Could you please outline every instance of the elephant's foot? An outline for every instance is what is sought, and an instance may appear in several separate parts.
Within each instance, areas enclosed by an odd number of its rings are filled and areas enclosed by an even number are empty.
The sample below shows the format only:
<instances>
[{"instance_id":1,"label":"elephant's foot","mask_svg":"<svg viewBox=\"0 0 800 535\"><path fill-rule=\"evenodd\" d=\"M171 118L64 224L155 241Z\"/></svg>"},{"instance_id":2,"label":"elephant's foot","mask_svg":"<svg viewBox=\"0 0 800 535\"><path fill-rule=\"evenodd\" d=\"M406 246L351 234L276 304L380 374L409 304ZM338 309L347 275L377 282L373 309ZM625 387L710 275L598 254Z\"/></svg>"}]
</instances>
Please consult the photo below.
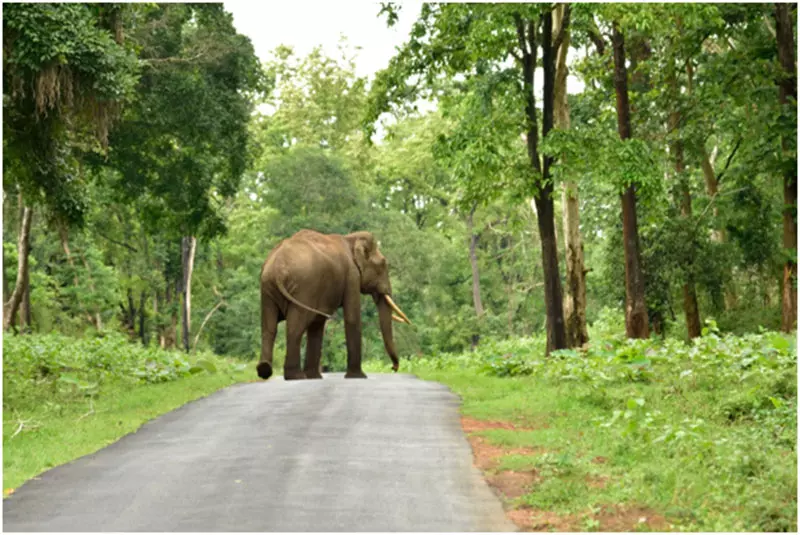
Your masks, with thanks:
<instances>
[{"instance_id":1,"label":"elephant's foot","mask_svg":"<svg viewBox=\"0 0 800 535\"><path fill-rule=\"evenodd\" d=\"M271 364L263 361L258 363L256 370L257 370L258 377L265 380L270 378L273 372Z\"/></svg>"},{"instance_id":2,"label":"elephant's foot","mask_svg":"<svg viewBox=\"0 0 800 535\"><path fill-rule=\"evenodd\" d=\"M288 370L284 369L284 380L293 380L306 379L306 375L303 371L299 370Z\"/></svg>"},{"instance_id":3,"label":"elephant's foot","mask_svg":"<svg viewBox=\"0 0 800 535\"><path fill-rule=\"evenodd\" d=\"M347 371L344 377L347 378L356 378L365 379L368 377L360 370L356 370L358 371Z\"/></svg>"},{"instance_id":4,"label":"elephant's foot","mask_svg":"<svg viewBox=\"0 0 800 535\"><path fill-rule=\"evenodd\" d=\"M323 379L322 375L318 372L312 372L306 371L305 374L305 378L308 379Z\"/></svg>"}]
</instances>

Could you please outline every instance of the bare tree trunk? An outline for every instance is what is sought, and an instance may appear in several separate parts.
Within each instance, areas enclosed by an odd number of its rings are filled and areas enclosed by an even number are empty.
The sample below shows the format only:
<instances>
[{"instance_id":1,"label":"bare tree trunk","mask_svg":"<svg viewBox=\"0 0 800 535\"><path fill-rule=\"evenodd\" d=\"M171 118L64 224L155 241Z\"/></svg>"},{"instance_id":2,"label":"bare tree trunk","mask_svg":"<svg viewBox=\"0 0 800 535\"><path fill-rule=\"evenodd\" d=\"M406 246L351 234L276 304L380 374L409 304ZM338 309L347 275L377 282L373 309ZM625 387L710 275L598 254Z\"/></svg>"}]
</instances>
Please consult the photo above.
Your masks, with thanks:
<instances>
[{"instance_id":1,"label":"bare tree trunk","mask_svg":"<svg viewBox=\"0 0 800 535\"><path fill-rule=\"evenodd\" d=\"M470 238L469 254L472 271L472 288L473 300L476 314L479 323L483 316L484 311L481 299L480 288L480 281L479 268L477 258L476 249L478 238L473 229L473 218L476 208L474 204L467 218L467 226ZM472 350L478 345L480 338L480 333L474 333L472 337Z\"/></svg>"},{"instance_id":2,"label":"bare tree trunk","mask_svg":"<svg viewBox=\"0 0 800 535\"><path fill-rule=\"evenodd\" d=\"M683 143L680 137L680 115L679 111L673 111L669 117L669 128L676 140L670 143L670 151L674 159L675 171L675 178L679 189L681 214L686 223L690 224L692 212L691 196L687 177L685 175L684 150ZM686 268L686 278L682 287L684 308L688 338L692 339L701 336L701 326L693 272L695 256L694 248L690 245L691 249ZM673 71L670 72L670 80L673 97L678 98L678 85Z\"/></svg>"},{"instance_id":3,"label":"bare tree trunk","mask_svg":"<svg viewBox=\"0 0 800 535\"><path fill-rule=\"evenodd\" d=\"M562 291L558 263L558 256L554 216L553 185L550 176L551 157L545 156L541 162L538 150L538 137L537 114L533 84L538 48L535 23L516 16L515 20L520 46L520 59L523 69L523 80L526 103L525 111L528 121L528 128L526 140L529 159L534 170L542 179L533 185L538 227L541 241L546 317L547 341L547 353L555 349L567 348L564 324ZM553 128L553 95L555 72L555 54L553 48L552 13L546 13L543 17L542 47L543 51L544 81L542 124L543 138Z\"/></svg>"},{"instance_id":4,"label":"bare tree trunk","mask_svg":"<svg viewBox=\"0 0 800 535\"><path fill-rule=\"evenodd\" d=\"M159 293L157 289L153 294L153 317L156 321L156 334L158 338L159 347L164 348L164 339L163 332L159 325L158 320Z\"/></svg>"},{"instance_id":5,"label":"bare tree trunk","mask_svg":"<svg viewBox=\"0 0 800 535\"><path fill-rule=\"evenodd\" d=\"M193 236L182 237L182 300L183 304L182 319L182 341L185 349L187 353L190 349L191 313L191 279L193 270L194 258L196 247L196 238Z\"/></svg>"},{"instance_id":6,"label":"bare tree trunk","mask_svg":"<svg viewBox=\"0 0 800 535\"><path fill-rule=\"evenodd\" d=\"M31 332L32 328L31 303L30 298L30 270L28 269L25 273L24 288L23 297L20 304L20 332Z\"/></svg>"},{"instance_id":7,"label":"bare tree trunk","mask_svg":"<svg viewBox=\"0 0 800 535\"><path fill-rule=\"evenodd\" d=\"M783 225L783 247L786 251L786 258L784 266L782 298L782 318L781 329L785 332L790 332L796 328L797 318L797 298L796 294L797 272L796 256L797 252L797 173L796 160L788 157L793 147L791 141L783 135L781 142L784 154L790 161L784 164L783 188L784 192ZM784 71L778 82L779 86L779 101L782 107L790 106L795 109L790 113L792 117L796 117L796 68L794 54L795 48L793 30L793 21L796 16L791 13L791 4L775 3L776 32L779 63Z\"/></svg>"},{"instance_id":8,"label":"bare tree trunk","mask_svg":"<svg viewBox=\"0 0 800 535\"><path fill-rule=\"evenodd\" d=\"M641 265L636 202L636 194L634 185L630 185L621 196L623 224L623 245L625 260L626 311L626 335L630 338L649 338L649 328L645 294L645 283ZM631 139L630 109L628 93L627 69L625 63L624 38L616 22L613 25L613 36L612 40L615 70L614 79L619 135L622 140Z\"/></svg>"},{"instance_id":9,"label":"bare tree trunk","mask_svg":"<svg viewBox=\"0 0 800 535\"><path fill-rule=\"evenodd\" d=\"M7 273L5 269L5 262L3 265L3 296L6 297L10 296L11 292L9 283Z\"/></svg>"},{"instance_id":10,"label":"bare tree trunk","mask_svg":"<svg viewBox=\"0 0 800 535\"><path fill-rule=\"evenodd\" d=\"M145 327L145 314L146 294L145 290L141 290L140 295L139 320L139 334L141 341L142 345L146 346L147 344L146 334Z\"/></svg>"},{"instance_id":11,"label":"bare tree trunk","mask_svg":"<svg viewBox=\"0 0 800 535\"><path fill-rule=\"evenodd\" d=\"M18 269L16 283L9 299L4 305L4 311L3 326L4 330L8 330L14 317L17 313L25 292L29 268L30 238L31 223L33 211L31 207L24 206L22 195L20 193L19 198L19 203L22 208L21 213L20 228L18 238Z\"/></svg>"},{"instance_id":12,"label":"bare tree trunk","mask_svg":"<svg viewBox=\"0 0 800 535\"><path fill-rule=\"evenodd\" d=\"M584 267L584 255L582 239L579 228L579 204L577 183L573 181L565 181L562 185L562 195L564 240L566 267L566 291L563 298L566 342L568 347L580 347L589 341L586 323L586 271ZM570 41L568 23L564 21L565 4L558 4L554 11L555 35L563 33L563 39L557 53L554 89L554 122L556 129L567 130L570 126L569 109L567 99L567 55Z\"/></svg>"}]
</instances>

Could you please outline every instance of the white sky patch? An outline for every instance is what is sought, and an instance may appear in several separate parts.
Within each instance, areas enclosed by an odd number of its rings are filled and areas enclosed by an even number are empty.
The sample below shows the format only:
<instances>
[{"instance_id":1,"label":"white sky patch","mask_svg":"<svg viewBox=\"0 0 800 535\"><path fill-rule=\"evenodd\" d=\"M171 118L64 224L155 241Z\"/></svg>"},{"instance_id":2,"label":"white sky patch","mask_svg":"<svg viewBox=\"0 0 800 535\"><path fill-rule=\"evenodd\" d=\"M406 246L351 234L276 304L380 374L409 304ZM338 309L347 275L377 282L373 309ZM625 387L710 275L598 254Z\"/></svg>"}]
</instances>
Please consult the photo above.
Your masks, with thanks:
<instances>
[{"instance_id":1,"label":"white sky patch","mask_svg":"<svg viewBox=\"0 0 800 535\"><path fill-rule=\"evenodd\" d=\"M390 29L386 23L386 16L377 17L381 7L377 1L353 0L345 3L305 0L297 0L290 2L255 2L251 0L235 0L223 2L225 9L232 14L237 31L249 37L259 58L264 61L270 58L271 52L280 45L292 46L297 57L306 57L316 46L320 46L325 54L333 58L339 58L339 44L342 36L346 37L351 50L355 52L355 71L358 76L372 78L376 72L385 68L400 46L406 42L413 23L418 19L423 1L415 0L403 1L397 22ZM568 92L572 94L582 92L584 84L571 74L568 79ZM542 97L542 71L539 67L535 72L534 89L539 103ZM420 112L432 111L436 107L428 102L417 102ZM273 112L275 108L263 103L258 110L266 114ZM567 58L571 62L578 59L579 53L572 48Z\"/></svg>"},{"instance_id":2,"label":"white sky patch","mask_svg":"<svg viewBox=\"0 0 800 535\"><path fill-rule=\"evenodd\" d=\"M412 25L417 20L422 5L421 1L404 1L397 22L392 28L387 27L385 16L378 17L380 3L366 1L330 2L303 0L288 2L259 2L235 0L223 2L225 9L233 14L236 29L251 39L257 56L263 60L267 59L271 51L281 44L292 46L299 57L303 57L310 53L315 46L321 45L324 52L331 57L339 58L338 44L343 34L353 49L360 49L355 62L357 76L371 76L388 65L389 59L395 55L396 49L406 41Z\"/></svg>"}]
</instances>

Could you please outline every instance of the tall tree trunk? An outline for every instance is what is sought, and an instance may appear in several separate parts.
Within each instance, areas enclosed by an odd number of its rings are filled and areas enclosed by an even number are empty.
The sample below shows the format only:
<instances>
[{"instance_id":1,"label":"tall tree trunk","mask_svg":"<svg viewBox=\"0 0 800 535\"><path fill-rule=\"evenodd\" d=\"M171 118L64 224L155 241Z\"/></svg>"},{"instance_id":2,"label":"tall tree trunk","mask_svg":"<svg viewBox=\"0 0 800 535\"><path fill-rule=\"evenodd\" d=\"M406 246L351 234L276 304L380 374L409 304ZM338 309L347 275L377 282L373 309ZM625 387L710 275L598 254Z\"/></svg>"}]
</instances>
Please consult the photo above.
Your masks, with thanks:
<instances>
[{"instance_id":1,"label":"tall tree trunk","mask_svg":"<svg viewBox=\"0 0 800 535\"><path fill-rule=\"evenodd\" d=\"M164 339L163 332L160 326L158 315L160 295L159 290L155 290L153 294L153 317L156 322L156 336L158 337L158 341L159 347L164 348Z\"/></svg>"},{"instance_id":2,"label":"tall tree trunk","mask_svg":"<svg viewBox=\"0 0 800 535\"><path fill-rule=\"evenodd\" d=\"M473 222L473 218L476 207L474 204L467 217L467 225L470 238L469 254L472 271L472 291L475 310L479 323L484 315L484 311L481 299L480 286L480 277L476 251L478 236L474 233ZM473 350L478 345L480 338L480 332L472 334L472 346Z\"/></svg>"},{"instance_id":3,"label":"tall tree trunk","mask_svg":"<svg viewBox=\"0 0 800 535\"><path fill-rule=\"evenodd\" d=\"M182 309L182 341L186 352L190 351L191 311L191 279L193 270L194 258L196 247L196 238L193 236L187 236L182 238Z\"/></svg>"},{"instance_id":4,"label":"tall tree trunk","mask_svg":"<svg viewBox=\"0 0 800 535\"><path fill-rule=\"evenodd\" d=\"M781 329L785 332L790 332L796 328L797 318L797 298L796 294L797 272L796 256L797 252L797 172L796 159L790 156L794 143L784 135L781 142L785 157L783 183L784 196L783 219L783 247L786 252L784 268L782 298L782 316ZM782 107L792 106L790 117L796 117L796 68L794 54L795 48L793 30L793 20L796 15L792 15L791 8L792 4L775 3L775 12L777 46L779 62L784 72L778 81L779 87L779 101Z\"/></svg>"},{"instance_id":5,"label":"tall tree trunk","mask_svg":"<svg viewBox=\"0 0 800 535\"><path fill-rule=\"evenodd\" d=\"M566 291L564 295L564 315L567 347L580 347L589 341L586 323L586 274L582 238L580 232L579 204L577 183L573 181L565 181L562 185L562 195L564 240L566 267ZM563 33L563 38L557 53L554 89L554 124L557 129L566 130L570 127L569 109L567 99L567 55L570 41L568 23L565 19L565 4L558 4L554 11L554 24L557 35Z\"/></svg>"},{"instance_id":6,"label":"tall tree trunk","mask_svg":"<svg viewBox=\"0 0 800 535\"><path fill-rule=\"evenodd\" d=\"M31 327L31 314L30 291L30 274L29 269L24 273L23 290L23 295L20 303L19 316L19 332L22 333L29 332ZM24 217L24 208L21 202L19 208L19 220L22 221Z\"/></svg>"},{"instance_id":7,"label":"tall tree trunk","mask_svg":"<svg viewBox=\"0 0 800 535\"><path fill-rule=\"evenodd\" d=\"M547 354L552 350L567 348L564 324L562 291L559 270L554 215L553 187L549 172L552 158L546 155L542 163L538 150L538 137L537 114L533 89L534 72L537 60L537 42L534 22L528 20L527 25L518 15L515 19L520 45L526 103L526 115L528 120L527 147L529 158L537 179L533 186L537 217L537 222L541 241L546 315L547 343ZM553 126L553 91L555 72L555 58L552 39L552 13L545 13L544 18L542 41L544 73L543 136L546 136Z\"/></svg>"},{"instance_id":8,"label":"tall tree trunk","mask_svg":"<svg viewBox=\"0 0 800 535\"><path fill-rule=\"evenodd\" d=\"M140 295L139 320L139 334L141 341L142 345L146 346L147 344L146 334L145 327L145 315L146 311L145 307L146 301L146 294L145 290L141 290Z\"/></svg>"},{"instance_id":9,"label":"tall tree trunk","mask_svg":"<svg viewBox=\"0 0 800 535\"><path fill-rule=\"evenodd\" d=\"M23 296L20 305L20 323L19 321L20 332L31 332L32 328L31 302L30 297L30 271L29 269L25 271L24 289Z\"/></svg>"},{"instance_id":10,"label":"tall tree trunk","mask_svg":"<svg viewBox=\"0 0 800 535\"><path fill-rule=\"evenodd\" d=\"M22 206L17 248L18 254L18 267L16 283L9 299L4 305L4 311L3 326L4 330L8 330L13 319L17 314L20 304L23 299L26 287L26 281L28 279L30 244L30 235L32 216L33 212L32 208L24 205L21 193L19 196L19 205Z\"/></svg>"},{"instance_id":11,"label":"tall tree trunk","mask_svg":"<svg viewBox=\"0 0 800 535\"><path fill-rule=\"evenodd\" d=\"M691 225L692 205L688 179L685 174L684 149L682 140L680 136L680 111L673 111L669 117L669 128L675 140L670 143L670 151L674 159L676 183L679 191L680 200L681 216L684 220L684 224ZM693 245L689 244L690 248L684 283L682 287L684 312L689 340L701 336L701 325L694 278L695 251ZM677 80L672 70L670 78L672 92L675 99L679 96ZM677 102L673 105L678 106Z\"/></svg>"},{"instance_id":12,"label":"tall tree trunk","mask_svg":"<svg viewBox=\"0 0 800 535\"><path fill-rule=\"evenodd\" d=\"M625 261L626 313L626 335L630 338L649 338L649 328L645 294L645 284L641 263L636 204L635 186L631 183L621 195L623 226L623 245ZM616 21L613 25L613 34L612 38L614 61L614 80L619 134L622 141L632 138L628 92L627 70L625 62L624 39Z\"/></svg>"}]
</instances>

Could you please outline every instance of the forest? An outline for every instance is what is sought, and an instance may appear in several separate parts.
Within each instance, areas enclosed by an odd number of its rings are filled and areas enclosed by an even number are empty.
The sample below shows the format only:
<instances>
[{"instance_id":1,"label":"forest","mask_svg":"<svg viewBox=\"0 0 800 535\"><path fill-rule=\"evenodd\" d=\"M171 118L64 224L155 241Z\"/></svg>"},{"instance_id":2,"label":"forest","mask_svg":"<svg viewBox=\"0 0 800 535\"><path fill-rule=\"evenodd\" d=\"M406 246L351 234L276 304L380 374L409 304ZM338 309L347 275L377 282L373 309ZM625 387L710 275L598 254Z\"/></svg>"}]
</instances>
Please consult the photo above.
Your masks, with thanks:
<instances>
[{"instance_id":1,"label":"forest","mask_svg":"<svg viewBox=\"0 0 800 535\"><path fill-rule=\"evenodd\" d=\"M29 377L59 385L80 398L99 378L69 360L70 349L104 343L148 361L139 378L161 373L153 382L193 373L188 357L205 356L199 368L253 363L260 353L259 273L265 257L280 241L305 228L332 234L371 230L389 261L393 295L414 324L394 327L402 372L424 363L441 370L464 358L513 357L486 365L498 375L536 375L535 359L591 358L600 346L673 348L677 356L708 345L707 337L750 341L745 356L778 353L782 378L796 374L797 216L796 4L424 4L405 43L375 77L356 76L357 51L343 38L337 54L327 55L320 46L304 57L283 45L261 59L221 4L72 4L4 4L3 241L4 414L4 438L23 429L23 384ZM364 353L376 369L389 370L371 299L363 296ZM347 355L340 311L327 323L322 362L332 372L344 370ZM777 394L765 387L776 407L796 407L796 377ZM377 16L391 27L405 6L388 2L374 7ZM787 412L782 433L796 428L796 417ZM281 332L275 358L283 358ZM49 346L61 357L41 356Z\"/></svg>"},{"instance_id":2,"label":"forest","mask_svg":"<svg viewBox=\"0 0 800 535\"><path fill-rule=\"evenodd\" d=\"M62 333L74 336L121 331L145 345L208 349L248 360L258 352L258 267L275 244L303 227L337 234L365 228L378 234L404 307L420 321L400 331L398 343L403 355L468 349L484 337L515 337L547 332L550 348L578 347L588 342L586 327L603 314L624 314L627 336L695 338L709 317L724 331L741 333L761 328L793 331L796 321L796 151L794 14L771 5L561 6L546 15L542 29L527 24L540 7L426 5L407 44L373 80L358 78L345 40L339 57L328 57L318 50L303 58L282 46L263 65L220 5L77 5L69 6L10 6L5 14L4 73L4 327L16 333ZM343 333L332 321L325 345L333 364L340 361ZM584 88L579 94L567 88L567 70ZM437 103L433 112L414 111L422 100ZM390 24L396 7L388 3L382 13Z\"/></svg>"}]
</instances>

